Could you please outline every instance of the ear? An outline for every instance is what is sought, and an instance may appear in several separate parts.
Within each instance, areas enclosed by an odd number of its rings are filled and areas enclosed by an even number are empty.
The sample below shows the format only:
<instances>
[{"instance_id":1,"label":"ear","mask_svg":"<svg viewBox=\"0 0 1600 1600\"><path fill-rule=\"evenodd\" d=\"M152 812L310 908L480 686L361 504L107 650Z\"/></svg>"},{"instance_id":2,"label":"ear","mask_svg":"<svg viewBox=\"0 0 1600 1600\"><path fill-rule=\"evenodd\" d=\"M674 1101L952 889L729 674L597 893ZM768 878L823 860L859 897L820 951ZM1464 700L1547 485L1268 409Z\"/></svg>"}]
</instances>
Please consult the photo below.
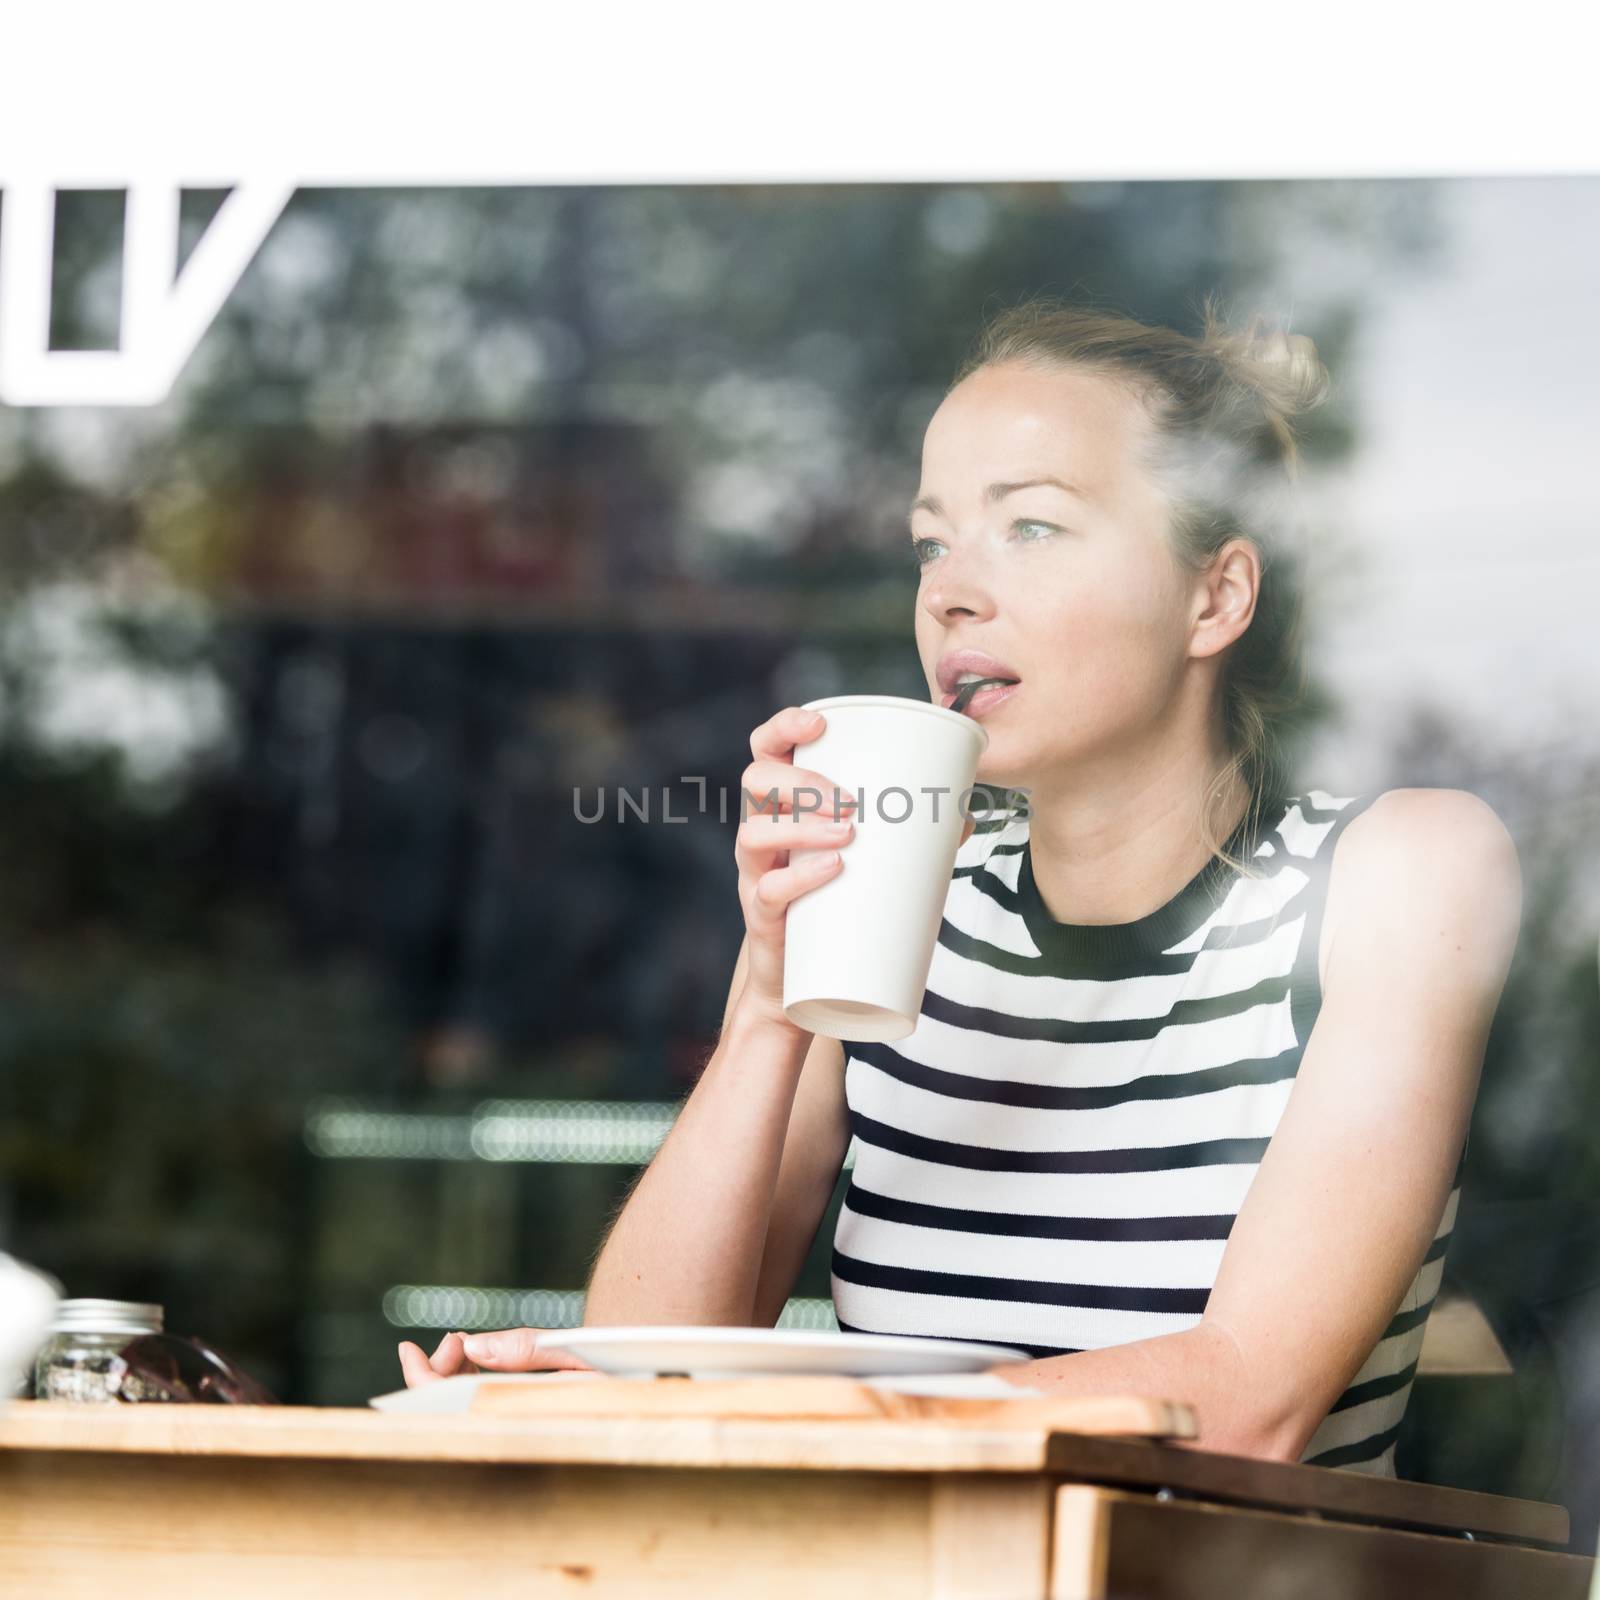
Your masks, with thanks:
<instances>
[{"instance_id":1,"label":"ear","mask_svg":"<svg viewBox=\"0 0 1600 1600\"><path fill-rule=\"evenodd\" d=\"M1199 657L1217 655L1246 631L1253 617L1260 586L1261 566L1259 551L1251 540L1236 537L1224 544L1206 570L1194 580L1190 654Z\"/></svg>"}]
</instances>

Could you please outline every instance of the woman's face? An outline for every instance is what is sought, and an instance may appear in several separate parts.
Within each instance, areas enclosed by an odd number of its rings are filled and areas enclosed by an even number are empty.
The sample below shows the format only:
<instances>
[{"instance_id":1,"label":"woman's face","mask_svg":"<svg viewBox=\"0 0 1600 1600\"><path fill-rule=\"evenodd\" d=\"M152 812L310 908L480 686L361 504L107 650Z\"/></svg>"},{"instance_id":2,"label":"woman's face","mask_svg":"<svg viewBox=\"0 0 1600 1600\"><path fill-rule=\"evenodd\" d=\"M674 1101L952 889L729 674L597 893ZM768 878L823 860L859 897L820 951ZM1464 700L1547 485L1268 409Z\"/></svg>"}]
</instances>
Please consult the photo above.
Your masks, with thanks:
<instances>
[{"instance_id":1,"label":"woman's face","mask_svg":"<svg viewBox=\"0 0 1600 1600\"><path fill-rule=\"evenodd\" d=\"M1134 448L1148 422L1132 394L1100 374L1003 364L982 368L950 391L928 426L910 531L920 573L914 632L933 701L949 706L960 667L1019 680L1014 688L984 690L968 706L990 735L978 778L985 783L1026 786L1094 760L1129 756L1160 738L1172 716L1193 618L1194 579L1180 570L1167 539L1168 504L1136 463Z\"/></svg>"}]
</instances>

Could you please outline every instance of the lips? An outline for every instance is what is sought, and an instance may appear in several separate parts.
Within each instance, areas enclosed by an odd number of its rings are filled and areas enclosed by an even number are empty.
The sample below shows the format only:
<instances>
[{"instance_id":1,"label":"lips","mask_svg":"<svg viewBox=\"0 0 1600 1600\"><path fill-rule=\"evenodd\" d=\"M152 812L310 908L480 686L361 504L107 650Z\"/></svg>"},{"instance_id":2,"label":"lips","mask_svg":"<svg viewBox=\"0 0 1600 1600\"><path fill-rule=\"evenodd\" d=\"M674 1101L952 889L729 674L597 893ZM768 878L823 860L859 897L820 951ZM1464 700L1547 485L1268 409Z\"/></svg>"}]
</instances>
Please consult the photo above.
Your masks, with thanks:
<instances>
[{"instance_id":1,"label":"lips","mask_svg":"<svg viewBox=\"0 0 1600 1600\"><path fill-rule=\"evenodd\" d=\"M1013 683L1020 681L1020 674L1004 662L983 652L966 648L947 652L938 662L936 674L940 689L948 695L957 688L959 679L966 674L973 673L980 677L1004 678Z\"/></svg>"},{"instance_id":2,"label":"lips","mask_svg":"<svg viewBox=\"0 0 1600 1600\"><path fill-rule=\"evenodd\" d=\"M965 714L975 719L981 719L1017 692L1020 683L996 683L978 691L965 703ZM938 702L947 709L954 710L959 695L959 691L943 694Z\"/></svg>"}]
</instances>

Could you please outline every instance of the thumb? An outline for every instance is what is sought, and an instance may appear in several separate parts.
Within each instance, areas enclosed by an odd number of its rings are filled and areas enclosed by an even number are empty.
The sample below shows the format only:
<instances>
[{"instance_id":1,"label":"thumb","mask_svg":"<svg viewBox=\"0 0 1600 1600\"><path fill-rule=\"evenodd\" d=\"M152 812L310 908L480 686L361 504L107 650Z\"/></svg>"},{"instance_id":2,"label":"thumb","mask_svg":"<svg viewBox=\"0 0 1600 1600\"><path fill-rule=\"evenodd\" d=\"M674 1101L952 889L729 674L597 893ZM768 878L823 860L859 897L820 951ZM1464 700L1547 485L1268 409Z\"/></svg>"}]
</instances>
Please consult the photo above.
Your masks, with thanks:
<instances>
[{"instance_id":1,"label":"thumb","mask_svg":"<svg viewBox=\"0 0 1600 1600\"><path fill-rule=\"evenodd\" d=\"M970 815L964 822L959 844L964 845L974 832L976 825L976 818Z\"/></svg>"}]
</instances>

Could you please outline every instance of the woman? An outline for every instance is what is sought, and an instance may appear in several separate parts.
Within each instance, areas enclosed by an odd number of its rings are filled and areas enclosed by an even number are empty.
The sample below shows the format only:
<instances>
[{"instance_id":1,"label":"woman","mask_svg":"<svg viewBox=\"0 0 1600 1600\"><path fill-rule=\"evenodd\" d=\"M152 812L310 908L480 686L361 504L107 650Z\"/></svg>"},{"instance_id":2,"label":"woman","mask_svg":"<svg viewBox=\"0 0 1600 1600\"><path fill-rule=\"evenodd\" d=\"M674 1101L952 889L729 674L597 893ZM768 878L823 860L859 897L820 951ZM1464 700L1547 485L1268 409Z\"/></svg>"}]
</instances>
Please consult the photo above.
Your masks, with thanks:
<instances>
[{"instance_id":1,"label":"woman","mask_svg":"<svg viewBox=\"0 0 1600 1600\"><path fill-rule=\"evenodd\" d=\"M971 700L989 735L978 780L1027 791L1026 804L965 830L918 1028L893 1046L810 1037L782 1014L784 910L795 897L848 866L850 823L757 812L738 828L739 889L747 926L716 1053L606 1238L588 1288L586 1323L774 1324L792 1288L855 1135L857 1158L834 1240L833 1291L841 1328L998 1341L1029 1352L1004 1378L1074 1394L1138 1392L1191 1403L1205 1449L1387 1473L1454 1217L1459 1172L1485 1041L1518 936L1522 884L1513 842L1489 806L1459 789L1290 793L1275 730L1303 688L1297 598L1281 545L1297 465L1292 420L1324 395L1328 378L1307 338L1228 328L1209 299L1199 336L1043 299L1002 313L987 326L928 427L910 530L920 574L914 629L931 696L948 705L963 673L1013 679ZM795 761L823 719L790 706L753 732L747 791L835 786ZM401 1353L411 1383L481 1360L500 1370L573 1363L518 1332ZM790 847L838 846L790 867Z\"/></svg>"}]
</instances>

